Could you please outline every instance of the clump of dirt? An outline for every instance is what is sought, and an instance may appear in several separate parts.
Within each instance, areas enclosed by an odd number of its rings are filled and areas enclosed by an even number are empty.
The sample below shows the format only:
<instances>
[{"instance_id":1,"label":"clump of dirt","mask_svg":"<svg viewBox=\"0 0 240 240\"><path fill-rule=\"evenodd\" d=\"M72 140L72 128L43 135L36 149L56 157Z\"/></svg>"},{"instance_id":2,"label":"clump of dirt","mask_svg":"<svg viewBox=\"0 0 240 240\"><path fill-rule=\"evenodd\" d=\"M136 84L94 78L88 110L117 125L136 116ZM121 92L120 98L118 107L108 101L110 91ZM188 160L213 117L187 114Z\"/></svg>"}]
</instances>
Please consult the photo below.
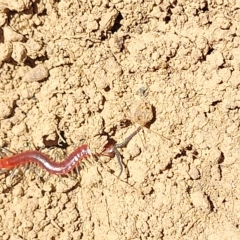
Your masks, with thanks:
<instances>
[{"instance_id":1,"label":"clump of dirt","mask_svg":"<svg viewBox=\"0 0 240 240\"><path fill-rule=\"evenodd\" d=\"M123 174L118 178L119 166L117 160L102 156L97 159L84 159L84 168L78 173L62 177L47 174L41 167L29 167L23 172L25 166L0 173L0 239L180 239L240 239L239 228L240 210L238 181L239 183L240 129L239 121L240 97L239 93L240 83L240 30L240 6L238 2L216 1L169 1L165 0L145 1L34 1L30 0L10 1L0 0L0 147L11 150L13 154L32 149L37 149L54 158L70 154L78 145L87 144L92 152L100 153L107 142L121 142L141 125L143 129L120 152L124 167Z\"/></svg>"}]
</instances>

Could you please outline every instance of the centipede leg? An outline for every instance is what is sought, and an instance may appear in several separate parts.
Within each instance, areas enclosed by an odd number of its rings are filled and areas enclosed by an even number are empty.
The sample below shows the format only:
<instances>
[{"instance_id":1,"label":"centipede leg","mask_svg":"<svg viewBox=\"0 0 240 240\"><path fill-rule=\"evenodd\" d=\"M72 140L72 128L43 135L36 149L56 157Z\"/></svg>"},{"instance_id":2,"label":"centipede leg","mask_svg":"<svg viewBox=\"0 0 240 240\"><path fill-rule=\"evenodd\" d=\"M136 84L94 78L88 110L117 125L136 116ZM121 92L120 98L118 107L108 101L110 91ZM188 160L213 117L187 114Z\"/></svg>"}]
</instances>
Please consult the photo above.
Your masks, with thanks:
<instances>
[{"instance_id":1,"label":"centipede leg","mask_svg":"<svg viewBox=\"0 0 240 240\"><path fill-rule=\"evenodd\" d=\"M73 179L74 179L74 173L73 169L70 173L70 178ZM69 174L68 175L69 177Z\"/></svg>"},{"instance_id":2,"label":"centipede leg","mask_svg":"<svg viewBox=\"0 0 240 240\"><path fill-rule=\"evenodd\" d=\"M28 166L29 171L34 171L35 169L35 167L33 163L30 163Z\"/></svg>"},{"instance_id":3,"label":"centipede leg","mask_svg":"<svg viewBox=\"0 0 240 240\"><path fill-rule=\"evenodd\" d=\"M29 163L28 163L23 167L21 168L22 170L21 169L23 177L23 181L27 180L27 178L25 174L26 172L29 167Z\"/></svg>"},{"instance_id":4,"label":"centipede leg","mask_svg":"<svg viewBox=\"0 0 240 240\"><path fill-rule=\"evenodd\" d=\"M38 176L40 180L43 176L42 171L43 170L35 167L35 171L34 171Z\"/></svg>"},{"instance_id":5,"label":"centipede leg","mask_svg":"<svg viewBox=\"0 0 240 240\"><path fill-rule=\"evenodd\" d=\"M76 178L76 173L80 174L79 173L77 166L76 168L71 171L70 174L70 178L75 181L77 179L78 181L78 174ZM69 177L69 174L68 175Z\"/></svg>"},{"instance_id":6,"label":"centipede leg","mask_svg":"<svg viewBox=\"0 0 240 240\"><path fill-rule=\"evenodd\" d=\"M12 180L17 170L17 167L13 168L13 169L9 176L11 180Z\"/></svg>"},{"instance_id":7,"label":"centipede leg","mask_svg":"<svg viewBox=\"0 0 240 240\"><path fill-rule=\"evenodd\" d=\"M80 167L81 169L85 171L86 166L84 162L81 162Z\"/></svg>"},{"instance_id":8,"label":"centipede leg","mask_svg":"<svg viewBox=\"0 0 240 240\"><path fill-rule=\"evenodd\" d=\"M79 176L80 175L79 170L77 165L76 168L75 167L77 175Z\"/></svg>"},{"instance_id":9,"label":"centipede leg","mask_svg":"<svg viewBox=\"0 0 240 240\"><path fill-rule=\"evenodd\" d=\"M17 183L17 181L12 180L14 179L14 175L15 175L18 168L19 167L15 167L15 169L14 167L9 175L9 178L6 179L6 185L7 187L11 187Z\"/></svg>"},{"instance_id":10,"label":"centipede leg","mask_svg":"<svg viewBox=\"0 0 240 240\"><path fill-rule=\"evenodd\" d=\"M95 163L95 160L93 155L91 154L89 158L85 159L85 160L90 166L94 165L92 164Z\"/></svg>"},{"instance_id":11,"label":"centipede leg","mask_svg":"<svg viewBox=\"0 0 240 240\"><path fill-rule=\"evenodd\" d=\"M76 169L77 174L77 178L80 182L81 176L81 174L79 170L79 166L77 166Z\"/></svg>"},{"instance_id":12,"label":"centipede leg","mask_svg":"<svg viewBox=\"0 0 240 240\"><path fill-rule=\"evenodd\" d=\"M22 171L23 173L24 175L29 167L29 163L27 163L24 167Z\"/></svg>"},{"instance_id":13,"label":"centipede leg","mask_svg":"<svg viewBox=\"0 0 240 240\"><path fill-rule=\"evenodd\" d=\"M86 165L86 161L85 161L81 163L81 165L83 168L83 169L87 171L88 170L88 166Z\"/></svg>"},{"instance_id":14,"label":"centipede leg","mask_svg":"<svg viewBox=\"0 0 240 240\"><path fill-rule=\"evenodd\" d=\"M9 171L8 169L1 169L0 171L0 175Z\"/></svg>"},{"instance_id":15,"label":"centipede leg","mask_svg":"<svg viewBox=\"0 0 240 240\"><path fill-rule=\"evenodd\" d=\"M14 154L14 152L7 149L7 148L1 147L3 148L0 148L1 155L5 156L3 155L4 153L6 157L7 156Z\"/></svg>"},{"instance_id":16,"label":"centipede leg","mask_svg":"<svg viewBox=\"0 0 240 240\"><path fill-rule=\"evenodd\" d=\"M49 173L47 177L46 176L46 181L48 181L50 179L51 175Z\"/></svg>"}]
</instances>

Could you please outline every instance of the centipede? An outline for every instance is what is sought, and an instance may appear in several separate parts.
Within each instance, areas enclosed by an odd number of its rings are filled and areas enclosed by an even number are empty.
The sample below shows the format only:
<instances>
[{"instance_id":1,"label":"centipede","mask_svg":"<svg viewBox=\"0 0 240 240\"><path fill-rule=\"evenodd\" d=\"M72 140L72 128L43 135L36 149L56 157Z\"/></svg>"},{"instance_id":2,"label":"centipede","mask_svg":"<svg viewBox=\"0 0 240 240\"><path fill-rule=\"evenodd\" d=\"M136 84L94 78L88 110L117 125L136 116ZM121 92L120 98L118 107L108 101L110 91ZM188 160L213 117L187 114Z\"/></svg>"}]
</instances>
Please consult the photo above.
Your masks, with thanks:
<instances>
[{"instance_id":1,"label":"centipede","mask_svg":"<svg viewBox=\"0 0 240 240\"><path fill-rule=\"evenodd\" d=\"M118 163L120 167L120 172L118 175L119 178L122 173L123 167L120 151L119 153L118 148L122 148L127 146L128 142L142 129L139 126L137 130L136 130L130 135L121 143L113 143L110 141L104 145L103 150L99 153L92 153L89 147L85 144L77 148L62 161L61 162L57 162L53 160L45 154L37 150L30 150L0 159L0 171L4 172L11 170L33 163L37 165L41 168L47 171L48 173L58 175L66 175L75 169L77 169L84 159L86 159L92 156L96 157L105 156L112 158L116 156Z\"/></svg>"}]
</instances>

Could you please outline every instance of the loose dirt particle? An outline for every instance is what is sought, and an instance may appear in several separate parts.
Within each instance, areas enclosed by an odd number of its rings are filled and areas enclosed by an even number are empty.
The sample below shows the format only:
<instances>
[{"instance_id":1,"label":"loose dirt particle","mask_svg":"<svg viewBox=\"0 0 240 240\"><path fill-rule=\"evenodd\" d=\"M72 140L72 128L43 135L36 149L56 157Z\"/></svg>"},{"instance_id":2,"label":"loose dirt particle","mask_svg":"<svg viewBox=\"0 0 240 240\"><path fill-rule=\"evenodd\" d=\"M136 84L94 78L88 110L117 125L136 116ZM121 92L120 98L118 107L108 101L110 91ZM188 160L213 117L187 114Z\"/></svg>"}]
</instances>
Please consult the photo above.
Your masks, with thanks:
<instances>
[{"instance_id":1,"label":"loose dirt particle","mask_svg":"<svg viewBox=\"0 0 240 240\"><path fill-rule=\"evenodd\" d=\"M194 166L191 166L189 172L190 177L195 180L199 179L200 178L200 174L198 169Z\"/></svg>"},{"instance_id":2,"label":"loose dirt particle","mask_svg":"<svg viewBox=\"0 0 240 240\"><path fill-rule=\"evenodd\" d=\"M13 48L12 43L8 42L4 43L0 43L0 63L5 61L9 60L9 59L11 56Z\"/></svg>"},{"instance_id":3,"label":"loose dirt particle","mask_svg":"<svg viewBox=\"0 0 240 240\"><path fill-rule=\"evenodd\" d=\"M17 43L13 43L13 47L12 56L13 59L20 64L23 64L27 57L27 51L25 47L22 43L16 42Z\"/></svg>"},{"instance_id":4,"label":"loose dirt particle","mask_svg":"<svg viewBox=\"0 0 240 240\"><path fill-rule=\"evenodd\" d=\"M217 147L213 147L210 151L209 154L209 158L208 156L209 161L210 161L214 164L218 164L222 157L222 153Z\"/></svg>"},{"instance_id":5,"label":"loose dirt particle","mask_svg":"<svg viewBox=\"0 0 240 240\"><path fill-rule=\"evenodd\" d=\"M194 206L197 208L209 209L209 203L206 197L207 196L204 196L202 192L198 191L200 192L195 192L191 194L191 200Z\"/></svg>"},{"instance_id":6,"label":"loose dirt particle","mask_svg":"<svg viewBox=\"0 0 240 240\"><path fill-rule=\"evenodd\" d=\"M8 27L4 27L3 32L4 30L4 41L7 42L19 42L23 41L24 38L23 35L20 34L14 31L12 28Z\"/></svg>"},{"instance_id":7,"label":"loose dirt particle","mask_svg":"<svg viewBox=\"0 0 240 240\"><path fill-rule=\"evenodd\" d=\"M111 9L111 10L104 14L103 15L103 16L100 22L100 29L104 31L110 31L112 28L119 13L116 9Z\"/></svg>"},{"instance_id":8,"label":"loose dirt particle","mask_svg":"<svg viewBox=\"0 0 240 240\"><path fill-rule=\"evenodd\" d=\"M7 20L7 14L2 12L0 12L0 27L2 27L5 23Z\"/></svg>"},{"instance_id":9,"label":"loose dirt particle","mask_svg":"<svg viewBox=\"0 0 240 240\"><path fill-rule=\"evenodd\" d=\"M0 104L0 110L1 108L0 115L0 119L6 119L12 112L12 108L6 104L7 103L1 101Z\"/></svg>"},{"instance_id":10,"label":"loose dirt particle","mask_svg":"<svg viewBox=\"0 0 240 240\"><path fill-rule=\"evenodd\" d=\"M29 8L32 4L32 0L21 0L15 1L1 0L0 6L5 7L3 8L7 8L13 11L17 11L18 12L23 11L27 9L29 9Z\"/></svg>"}]
</instances>

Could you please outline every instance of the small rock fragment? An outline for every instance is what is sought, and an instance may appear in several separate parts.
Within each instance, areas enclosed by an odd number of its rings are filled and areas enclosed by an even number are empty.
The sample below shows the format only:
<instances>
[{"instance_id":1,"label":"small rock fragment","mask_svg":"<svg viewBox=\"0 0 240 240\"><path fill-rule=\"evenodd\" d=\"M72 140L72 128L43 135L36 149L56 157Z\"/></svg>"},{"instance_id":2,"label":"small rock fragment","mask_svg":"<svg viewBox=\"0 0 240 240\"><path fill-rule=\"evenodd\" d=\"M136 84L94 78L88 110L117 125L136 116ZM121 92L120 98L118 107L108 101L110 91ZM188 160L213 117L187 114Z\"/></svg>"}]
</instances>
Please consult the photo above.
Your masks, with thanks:
<instances>
[{"instance_id":1,"label":"small rock fragment","mask_svg":"<svg viewBox=\"0 0 240 240\"><path fill-rule=\"evenodd\" d=\"M24 36L14 31L9 27L4 27L3 32L4 30L4 41L7 42L20 42L24 40Z\"/></svg>"},{"instance_id":2,"label":"small rock fragment","mask_svg":"<svg viewBox=\"0 0 240 240\"><path fill-rule=\"evenodd\" d=\"M0 12L0 27L2 27L6 22L8 17L6 13L4 12Z\"/></svg>"},{"instance_id":3,"label":"small rock fragment","mask_svg":"<svg viewBox=\"0 0 240 240\"><path fill-rule=\"evenodd\" d=\"M191 200L195 208L209 209L210 208L209 203L206 196L204 196L204 194L202 192L198 191L199 192L195 192L191 194Z\"/></svg>"},{"instance_id":4,"label":"small rock fragment","mask_svg":"<svg viewBox=\"0 0 240 240\"><path fill-rule=\"evenodd\" d=\"M232 72L231 79L230 77L229 81L231 84L233 88L237 89L240 85L240 79L239 74L240 76L240 71L236 69Z\"/></svg>"},{"instance_id":5,"label":"small rock fragment","mask_svg":"<svg viewBox=\"0 0 240 240\"><path fill-rule=\"evenodd\" d=\"M209 153L209 156L208 157L210 162L214 163L212 164L217 164L221 161L222 157L222 153L217 147L213 147L213 149L212 147Z\"/></svg>"},{"instance_id":6,"label":"small rock fragment","mask_svg":"<svg viewBox=\"0 0 240 240\"><path fill-rule=\"evenodd\" d=\"M14 42L13 45L12 58L17 62L20 64L24 63L25 59L26 61L27 55L27 51L25 47L22 43L16 42Z\"/></svg>"},{"instance_id":7,"label":"small rock fragment","mask_svg":"<svg viewBox=\"0 0 240 240\"><path fill-rule=\"evenodd\" d=\"M103 31L110 31L114 25L117 17L119 14L119 12L115 9L111 9L110 11L104 14L100 22L100 29Z\"/></svg>"},{"instance_id":8,"label":"small rock fragment","mask_svg":"<svg viewBox=\"0 0 240 240\"><path fill-rule=\"evenodd\" d=\"M12 108L6 104L7 103L1 101L0 104L0 110L1 108L0 115L0 120L8 118L11 114L12 112Z\"/></svg>"},{"instance_id":9,"label":"small rock fragment","mask_svg":"<svg viewBox=\"0 0 240 240\"><path fill-rule=\"evenodd\" d=\"M122 68L121 67L117 62L114 57L110 57L112 58L108 58L106 61L105 68L106 72L109 72L116 75L117 76L121 76L122 72Z\"/></svg>"},{"instance_id":10,"label":"small rock fragment","mask_svg":"<svg viewBox=\"0 0 240 240\"><path fill-rule=\"evenodd\" d=\"M143 102L139 104L135 111L133 118L134 122L135 122L141 125L142 126L146 126L154 117L153 112L153 108L151 104L147 102Z\"/></svg>"},{"instance_id":11,"label":"small rock fragment","mask_svg":"<svg viewBox=\"0 0 240 240\"><path fill-rule=\"evenodd\" d=\"M49 71L46 66L45 66L41 64L41 65L36 66L35 68L31 69L27 72L23 78L25 81L30 82L38 82L42 81L48 77L49 75Z\"/></svg>"},{"instance_id":12,"label":"small rock fragment","mask_svg":"<svg viewBox=\"0 0 240 240\"><path fill-rule=\"evenodd\" d=\"M209 63L209 67L213 69L219 69L219 67L221 67L224 63L224 59L223 54L219 51L215 50L217 51L212 52L211 54L207 56L207 62Z\"/></svg>"},{"instance_id":13,"label":"small rock fragment","mask_svg":"<svg viewBox=\"0 0 240 240\"><path fill-rule=\"evenodd\" d=\"M219 165L215 165L211 167L211 179L214 181L220 181L221 179L221 173L219 167Z\"/></svg>"},{"instance_id":14,"label":"small rock fragment","mask_svg":"<svg viewBox=\"0 0 240 240\"><path fill-rule=\"evenodd\" d=\"M195 180L199 179L200 178L200 174L198 169L194 166L191 166L189 172L190 177Z\"/></svg>"},{"instance_id":15,"label":"small rock fragment","mask_svg":"<svg viewBox=\"0 0 240 240\"><path fill-rule=\"evenodd\" d=\"M0 63L8 60L11 56L13 48L12 43L8 42L4 43L0 43Z\"/></svg>"},{"instance_id":16,"label":"small rock fragment","mask_svg":"<svg viewBox=\"0 0 240 240\"><path fill-rule=\"evenodd\" d=\"M32 4L32 0L21 0L15 1L3 0L1 1L2 7L3 7L10 9L11 11L15 11L19 12L24 10L29 9Z\"/></svg>"}]
</instances>

